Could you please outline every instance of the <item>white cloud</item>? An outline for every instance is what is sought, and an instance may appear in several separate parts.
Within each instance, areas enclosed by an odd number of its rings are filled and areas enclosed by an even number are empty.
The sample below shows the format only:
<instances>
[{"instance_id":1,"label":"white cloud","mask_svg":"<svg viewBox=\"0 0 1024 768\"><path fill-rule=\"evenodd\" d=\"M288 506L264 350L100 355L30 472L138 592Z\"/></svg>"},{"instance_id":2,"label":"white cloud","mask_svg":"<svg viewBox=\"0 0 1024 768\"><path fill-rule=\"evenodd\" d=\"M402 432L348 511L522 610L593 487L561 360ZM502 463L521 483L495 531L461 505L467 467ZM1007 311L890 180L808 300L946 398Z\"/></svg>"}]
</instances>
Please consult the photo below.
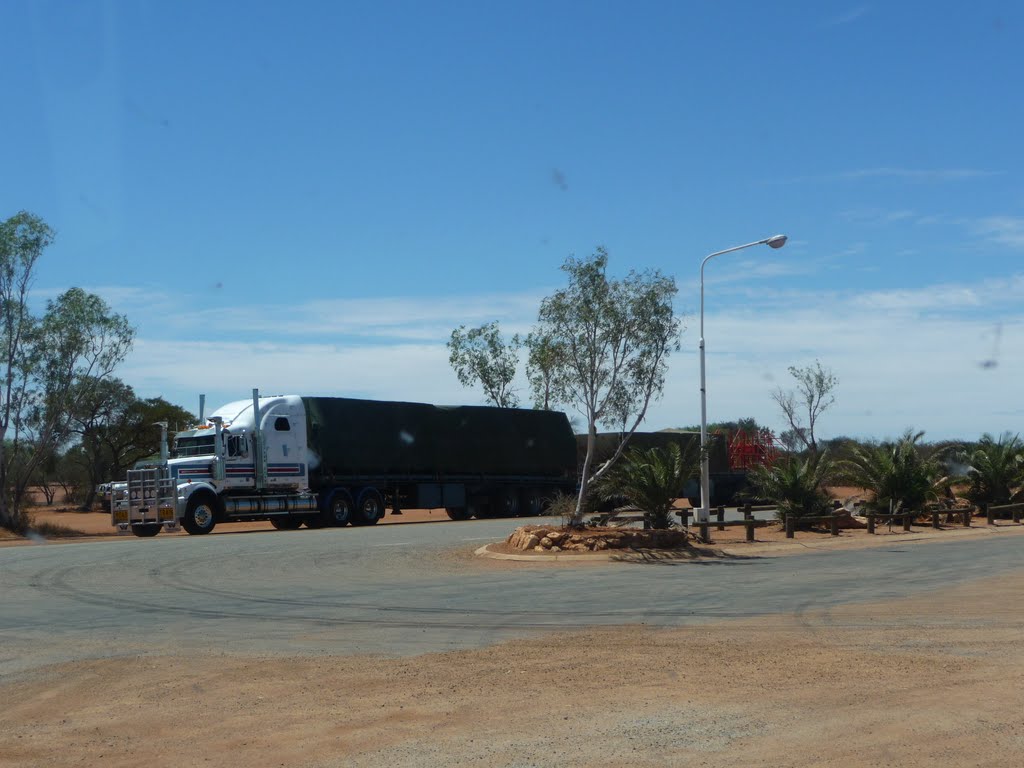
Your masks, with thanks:
<instances>
[{"instance_id":1,"label":"white cloud","mask_svg":"<svg viewBox=\"0 0 1024 768\"><path fill-rule=\"evenodd\" d=\"M776 387L791 388L787 366L810 364L817 358L836 372L840 380L836 406L821 422L823 436L844 434L885 437L912 425L927 430L930 438L977 436L983 431L997 432L1017 428L1005 414L1019 403L1017 383L1024 374L1024 359L1006 352L1024 347L1024 317L1019 313L1003 322L1000 343L995 347L992 318L961 317L953 310L940 319L883 307L867 310L853 302L815 303L807 296L802 308L710 314L706 319L709 419L716 420L751 415L780 429L784 427L769 396ZM655 427L695 423L700 419L696 339L688 339L683 354L674 360L665 400L652 410L651 421ZM995 367L982 367L984 362L995 359ZM914 303L924 307L928 301L919 297Z\"/></svg>"},{"instance_id":2,"label":"white cloud","mask_svg":"<svg viewBox=\"0 0 1024 768\"><path fill-rule=\"evenodd\" d=\"M398 344L342 347L334 345L281 341L259 343L160 341L140 339L118 374L144 396L160 395L183 405L197 403L199 393L209 394L208 402L214 403L244 398L254 386L264 392L314 394L451 403L467 399L448 365L447 352L442 344Z\"/></svg>"},{"instance_id":3,"label":"white cloud","mask_svg":"<svg viewBox=\"0 0 1024 768\"><path fill-rule=\"evenodd\" d=\"M1024 248L1024 218L1005 216L991 216L979 220L976 225L976 231L990 241L1015 248Z\"/></svg>"},{"instance_id":4,"label":"white cloud","mask_svg":"<svg viewBox=\"0 0 1024 768\"><path fill-rule=\"evenodd\" d=\"M824 26L828 27L845 25L853 22L860 18L868 12L869 6L861 6L854 7L843 13L825 22Z\"/></svg>"},{"instance_id":5,"label":"white cloud","mask_svg":"<svg viewBox=\"0 0 1024 768\"><path fill-rule=\"evenodd\" d=\"M725 309L719 301L706 312L709 417L714 420L750 415L781 429L770 395L774 387L790 385L787 366L809 364L817 357L841 378L835 407L822 421L823 436L843 434L883 437L913 426L927 430L929 438L964 437L1018 428L1011 413L1019 407L1019 382L1024 379L1024 357L1009 352L1024 348L1024 274L967 285L933 285L919 289L855 294L795 292L767 296ZM480 392L461 388L449 367L443 337L426 341L397 343L367 334L356 343L315 343L289 329L277 334L268 322L264 340L254 344L218 341L156 340L144 333L119 374L145 396L159 395L194 408L199 392L207 393L211 404L244 397L254 385L266 392L289 392L447 403L482 403ZM693 329L684 335L683 350L672 358L664 399L652 406L646 427L654 429L699 422L697 338ZM516 295L484 299L438 299L438 309L410 300L402 324L420 316L444 325L446 307L504 307L509 314L531 319L537 304L521 309L525 297ZM384 323L390 300L363 303L371 327ZM317 302L313 306L333 312L336 306Z\"/></svg>"},{"instance_id":6,"label":"white cloud","mask_svg":"<svg viewBox=\"0 0 1024 768\"><path fill-rule=\"evenodd\" d=\"M959 180L999 175L1002 173L977 169L963 168L929 169L916 169L893 167L876 167L849 171L836 174L837 178L847 179L888 178L919 182Z\"/></svg>"},{"instance_id":7,"label":"white cloud","mask_svg":"<svg viewBox=\"0 0 1024 768\"><path fill-rule=\"evenodd\" d=\"M990 177L1002 175L1003 171L991 171L983 169L965 168L947 168L925 169L880 166L875 167L856 169L831 173L765 180L763 183L767 185L782 184L795 184L813 182L853 181L871 179L887 179L899 181L919 183L937 183Z\"/></svg>"},{"instance_id":8,"label":"white cloud","mask_svg":"<svg viewBox=\"0 0 1024 768\"><path fill-rule=\"evenodd\" d=\"M504 331L510 334L525 331L535 318L541 294L500 294L470 297L464 296L437 297L429 299L394 297L355 299L314 300L300 304L252 307L232 306L203 309L179 314L171 321L182 330L189 328L216 328L221 335L242 332L271 336L292 336L308 338L385 338L412 340L430 340L447 339L453 328L462 325L472 326L495 320L500 322Z\"/></svg>"},{"instance_id":9,"label":"white cloud","mask_svg":"<svg viewBox=\"0 0 1024 768\"><path fill-rule=\"evenodd\" d=\"M846 221L867 225L881 225L895 223L914 218L916 215L914 211L906 209L892 210L886 210L878 208L858 208L845 210L839 213L840 218Z\"/></svg>"}]
</instances>

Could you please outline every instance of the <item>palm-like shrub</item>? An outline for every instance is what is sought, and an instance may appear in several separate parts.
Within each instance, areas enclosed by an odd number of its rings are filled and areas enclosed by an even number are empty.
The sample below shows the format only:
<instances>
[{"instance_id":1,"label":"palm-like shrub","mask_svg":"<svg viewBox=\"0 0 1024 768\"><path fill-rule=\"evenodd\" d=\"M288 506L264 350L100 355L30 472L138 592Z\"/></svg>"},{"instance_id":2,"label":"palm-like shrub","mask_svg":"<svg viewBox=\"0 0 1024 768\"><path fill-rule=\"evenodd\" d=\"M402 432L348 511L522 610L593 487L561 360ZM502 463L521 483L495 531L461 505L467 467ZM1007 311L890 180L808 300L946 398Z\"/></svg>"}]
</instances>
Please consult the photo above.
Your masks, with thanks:
<instances>
[{"instance_id":1,"label":"palm-like shrub","mask_svg":"<svg viewBox=\"0 0 1024 768\"><path fill-rule=\"evenodd\" d=\"M770 466L756 466L748 477L758 497L769 499L777 506L777 518L784 523L787 515L795 518L797 527L805 527L800 518L814 517L830 514L833 508L832 499L824 488L833 473L833 464L827 451L802 458L794 457L779 460Z\"/></svg>"},{"instance_id":2,"label":"palm-like shrub","mask_svg":"<svg viewBox=\"0 0 1024 768\"><path fill-rule=\"evenodd\" d=\"M843 482L869 490L874 494L867 506L877 512L921 511L926 502L937 499L939 489L947 479L944 475L941 452L928 450L918 444L924 433L908 430L895 442L855 447L851 452L850 458L838 464L838 478Z\"/></svg>"},{"instance_id":3,"label":"palm-like shrub","mask_svg":"<svg viewBox=\"0 0 1024 768\"><path fill-rule=\"evenodd\" d=\"M969 465L965 476L969 485L965 495L975 505L991 505L1006 504L1021 500L1024 496L1024 447L1019 436L1006 432L997 440L989 434L984 434L975 449L961 457Z\"/></svg>"},{"instance_id":4,"label":"palm-like shrub","mask_svg":"<svg viewBox=\"0 0 1024 768\"><path fill-rule=\"evenodd\" d=\"M598 491L605 498L623 497L645 512L651 527L657 529L666 529L672 527L671 511L674 503L687 481L697 476L700 470L700 451L691 446L684 452L677 443L671 443L666 446L645 450L633 449L626 452L620 459L600 480Z\"/></svg>"}]
</instances>

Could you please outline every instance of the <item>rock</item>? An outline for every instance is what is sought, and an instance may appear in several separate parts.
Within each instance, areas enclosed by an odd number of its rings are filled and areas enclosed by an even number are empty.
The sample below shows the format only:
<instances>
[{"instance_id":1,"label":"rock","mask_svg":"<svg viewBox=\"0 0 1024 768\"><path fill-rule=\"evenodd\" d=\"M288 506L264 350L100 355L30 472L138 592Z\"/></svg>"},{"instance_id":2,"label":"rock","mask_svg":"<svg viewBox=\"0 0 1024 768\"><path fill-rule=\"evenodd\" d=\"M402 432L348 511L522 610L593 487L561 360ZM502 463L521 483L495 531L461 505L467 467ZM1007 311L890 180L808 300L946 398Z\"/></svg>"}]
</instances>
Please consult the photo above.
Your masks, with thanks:
<instances>
[{"instance_id":1,"label":"rock","mask_svg":"<svg viewBox=\"0 0 1024 768\"><path fill-rule=\"evenodd\" d=\"M565 538L567 534L562 531L552 531L547 534L547 536L550 540L555 543L559 543Z\"/></svg>"},{"instance_id":2,"label":"rock","mask_svg":"<svg viewBox=\"0 0 1024 768\"><path fill-rule=\"evenodd\" d=\"M534 534L530 534L523 544L519 547L522 549L533 549L537 548L540 543L540 539Z\"/></svg>"},{"instance_id":3,"label":"rock","mask_svg":"<svg viewBox=\"0 0 1024 768\"><path fill-rule=\"evenodd\" d=\"M599 550L605 550L609 548L609 542L603 539L599 539L594 542L594 549Z\"/></svg>"},{"instance_id":4,"label":"rock","mask_svg":"<svg viewBox=\"0 0 1024 768\"><path fill-rule=\"evenodd\" d=\"M544 537L540 539L540 546L545 549L548 549L552 547L553 543L548 536L544 536Z\"/></svg>"},{"instance_id":5,"label":"rock","mask_svg":"<svg viewBox=\"0 0 1024 768\"><path fill-rule=\"evenodd\" d=\"M562 548L556 545L551 546L551 551L557 552L562 551Z\"/></svg>"}]
</instances>

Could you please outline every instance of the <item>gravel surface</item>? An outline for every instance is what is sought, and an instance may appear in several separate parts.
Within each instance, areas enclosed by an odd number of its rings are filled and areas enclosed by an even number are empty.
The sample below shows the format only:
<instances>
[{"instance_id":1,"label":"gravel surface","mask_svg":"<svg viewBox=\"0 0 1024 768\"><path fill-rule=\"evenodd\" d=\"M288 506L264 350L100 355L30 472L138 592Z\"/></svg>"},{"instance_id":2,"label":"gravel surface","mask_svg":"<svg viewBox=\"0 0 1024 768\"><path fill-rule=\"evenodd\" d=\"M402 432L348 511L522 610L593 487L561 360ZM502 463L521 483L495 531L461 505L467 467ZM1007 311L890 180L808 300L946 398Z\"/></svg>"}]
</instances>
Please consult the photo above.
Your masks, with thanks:
<instances>
[{"instance_id":1,"label":"gravel surface","mask_svg":"<svg viewBox=\"0 0 1024 768\"><path fill-rule=\"evenodd\" d=\"M815 552L797 557L655 564L543 565L482 561L471 557L475 537L499 539L515 522L480 523L179 539L175 538L0 549L0 702L0 764L7 766L437 766L948 766L1016 766L1024 749L1024 596L1024 536L1001 532L943 543L904 540L862 550Z\"/></svg>"}]
</instances>

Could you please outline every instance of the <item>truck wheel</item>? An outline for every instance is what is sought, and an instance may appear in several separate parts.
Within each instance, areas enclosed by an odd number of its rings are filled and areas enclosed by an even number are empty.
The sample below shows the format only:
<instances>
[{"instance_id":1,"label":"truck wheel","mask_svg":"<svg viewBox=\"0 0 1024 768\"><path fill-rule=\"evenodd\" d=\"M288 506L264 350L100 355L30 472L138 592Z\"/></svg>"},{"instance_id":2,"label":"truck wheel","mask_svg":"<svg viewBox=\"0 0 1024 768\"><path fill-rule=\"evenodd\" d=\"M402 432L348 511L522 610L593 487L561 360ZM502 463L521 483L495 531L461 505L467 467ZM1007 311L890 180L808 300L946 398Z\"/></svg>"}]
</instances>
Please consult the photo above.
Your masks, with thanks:
<instances>
[{"instance_id":1,"label":"truck wheel","mask_svg":"<svg viewBox=\"0 0 1024 768\"><path fill-rule=\"evenodd\" d=\"M133 524L130 529L134 535L138 537L151 537L156 536L162 529L162 524Z\"/></svg>"},{"instance_id":2,"label":"truck wheel","mask_svg":"<svg viewBox=\"0 0 1024 768\"><path fill-rule=\"evenodd\" d=\"M330 525L342 527L348 524L352 518L352 513L354 505L352 498L347 490L339 488L332 493L328 502L329 506L324 515L326 521Z\"/></svg>"},{"instance_id":3,"label":"truck wheel","mask_svg":"<svg viewBox=\"0 0 1024 768\"><path fill-rule=\"evenodd\" d=\"M216 525L216 510L215 503L208 493L197 493L190 497L186 506L185 514L181 522L183 528L191 535L202 535L210 533Z\"/></svg>"},{"instance_id":4,"label":"truck wheel","mask_svg":"<svg viewBox=\"0 0 1024 768\"><path fill-rule=\"evenodd\" d=\"M521 514L524 516L539 516L543 514L546 506L545 502L546 500L541 490L537 489L530 489L523 492L521 503Z\"/></svg>"},{"instance_id":5,"label":"truck wheel","mask_svg":"<svg viewBox=\"0 0 1024 768\"><path fill-rule=\"evenodd\" d=\"M492 517L515 517L519 515L521 508L518 490L514 488L508 488L499 492L492 498L490 508Z\"/></svg>"},{"instance_id":6,"label":"truck wheel","mask_svg":"<svg viewBox=\"0 0 1024 768\"><path fill-rule=\"evenodd\" d=\"M357 526L368 525L375 525L384 513L384 507L383 500L379 492L373 488L364 488L360 494L352 519L352 524Z\"/></svg>"},{"instance_id":7,"label":"truck wheel","mask_svg":"<svg viewBox=\"0 0 1024 768\"><path fill-rule=\"evenodd\" d=\"M301 517L294 516L273 517L270 521L273 527L277 530L295 530L299 528L303 522Z\"/></svg>"},{"instance_id":8,"label":"truck wheel","mask_svg":"<svg viewBox=\"0 0 1024 768\"><path fill-rule=\"evenodd\" d=\"M451 508L446 508L446 512L450 519L456 521L462 521L470 519L471 513L467 507L453 507Z\"/></svg>"}]
</instances>

